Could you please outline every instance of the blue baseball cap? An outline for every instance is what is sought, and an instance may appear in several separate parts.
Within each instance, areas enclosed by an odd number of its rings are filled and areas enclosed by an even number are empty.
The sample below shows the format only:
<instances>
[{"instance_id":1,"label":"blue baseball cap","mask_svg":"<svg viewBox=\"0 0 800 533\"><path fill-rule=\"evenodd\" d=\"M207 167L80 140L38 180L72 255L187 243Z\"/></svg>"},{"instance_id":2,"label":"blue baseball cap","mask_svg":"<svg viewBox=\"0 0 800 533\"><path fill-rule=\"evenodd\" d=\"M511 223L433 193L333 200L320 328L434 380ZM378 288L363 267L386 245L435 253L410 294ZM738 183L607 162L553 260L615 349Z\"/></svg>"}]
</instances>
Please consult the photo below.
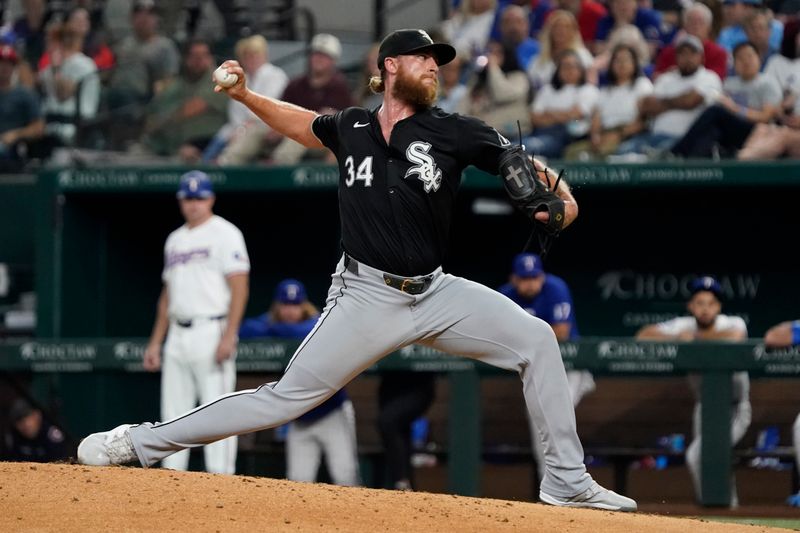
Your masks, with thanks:
<instances>
[{"instance_id":1,"label":"blue baseball cap","mask_svg":"<svg viewBox=\"0 0 800 533\"><path fill-rule=\"evenodd\" d=\"M689 289L692 296L698 292L705 291L712 292L720 300L722 296L722 290L721 286L717 280L710 276L702 276L693 280L689 285Z\"/></svg>"},{"instance_id":2,"label":"blue baseball cap","mask_svg":"<svg viewBox=\"0 0 800 533\"><path fill-rule=\"evenodd\" d=\"M278 302L284 304L301 304L307 300L306 290L302 282L290 278L280 282L276 288L274 298Z\"/></svg>"},{"instance_id":3,"label":"blue baseball cap","mask_svg":"<svg viewBox=\"0 0 800 533\"><path fill-rule=\"evenodd\" d=\"M179 188L176 195L180 199L198 198L205 199L213 197L214 193L212 183L209 177L205 172L194 170L186 173L181 176Z\"/></svg>"},{"instance_id":4,"label":"blue baseball cap","mask_svg":"<svg viewBox=\"0 0 800 533\"><path fill-rule=\"evenodd\" d=\"M516 276L525 278L536 277L544 273L541 259L538 255L530 253L521 253L514 258L513 265L513 272Z\"/></svg>"}]
</instances>

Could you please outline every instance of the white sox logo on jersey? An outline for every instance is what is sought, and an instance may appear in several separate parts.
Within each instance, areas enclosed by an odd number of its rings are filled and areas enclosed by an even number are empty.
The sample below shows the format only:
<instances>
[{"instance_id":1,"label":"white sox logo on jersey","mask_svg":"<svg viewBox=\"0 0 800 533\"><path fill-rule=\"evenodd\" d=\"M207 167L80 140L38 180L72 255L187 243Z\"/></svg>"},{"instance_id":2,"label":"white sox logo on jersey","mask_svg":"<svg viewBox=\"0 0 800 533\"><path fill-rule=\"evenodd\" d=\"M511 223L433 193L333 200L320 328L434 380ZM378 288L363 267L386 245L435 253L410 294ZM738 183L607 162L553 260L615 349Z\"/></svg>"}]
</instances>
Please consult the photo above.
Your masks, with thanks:
<instances>
[{"instance_id":1,"label":"white sox logo on jersey","mask_svg":"<svg viewBox=\"0 0 800 533\"><path fill-rule=\"evenodd\" d=\"M428 153L432 147L430 143L417 141L410 144L406 151L406 156L409 161L416 164L407 171L404 177L405 178L417 173L418 178L424 182L424 188L425 192L437 191L441 185L442 177L441 169L438 169L433 159Z\"/></svg>"}]
</instances>

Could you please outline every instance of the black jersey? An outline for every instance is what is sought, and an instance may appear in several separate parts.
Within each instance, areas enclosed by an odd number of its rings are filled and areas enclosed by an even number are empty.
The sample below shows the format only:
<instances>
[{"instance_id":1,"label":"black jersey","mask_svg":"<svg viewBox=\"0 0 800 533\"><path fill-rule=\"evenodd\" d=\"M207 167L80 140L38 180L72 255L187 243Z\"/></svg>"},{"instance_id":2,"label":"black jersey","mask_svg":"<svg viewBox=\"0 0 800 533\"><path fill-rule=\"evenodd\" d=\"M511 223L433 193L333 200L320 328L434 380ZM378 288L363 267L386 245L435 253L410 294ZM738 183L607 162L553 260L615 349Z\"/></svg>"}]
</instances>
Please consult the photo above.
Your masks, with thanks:
<instances>
[{"instance_id":1,"label":"black jersey","mask_svg":"<svg viewBox=\"0 0 800 533\"><path fill-rule=\"evenodd\" d=\"M361 108L349 108L332 115L319 116L313 121L312 130L324 145L332 150L337 158L340 170L339 191L339 205L342 228L342 244L346 253L375 268L405 276L428 274L441 265L446 247L456 195L464 168L471 165L492 174L497 174L500 155L511 144L495 130L478 119L447 113L434 107L401 120L394 126L388 146L385 141L378 121L377 112Z\"/></svg>"}]
</instances>

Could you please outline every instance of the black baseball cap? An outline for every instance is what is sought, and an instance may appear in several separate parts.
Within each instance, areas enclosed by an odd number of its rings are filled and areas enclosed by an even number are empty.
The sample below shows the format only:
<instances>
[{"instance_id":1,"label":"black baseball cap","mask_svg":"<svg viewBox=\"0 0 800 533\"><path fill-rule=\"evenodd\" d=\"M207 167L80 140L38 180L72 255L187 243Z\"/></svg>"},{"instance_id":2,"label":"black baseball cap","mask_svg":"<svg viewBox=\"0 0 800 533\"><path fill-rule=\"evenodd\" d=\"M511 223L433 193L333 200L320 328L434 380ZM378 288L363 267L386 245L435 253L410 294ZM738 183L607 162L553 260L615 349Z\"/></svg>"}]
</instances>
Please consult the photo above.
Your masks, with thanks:
<instances>
[{"instance_id":1,"label":"black baseball cap","mask_svg":"<svg viewBox=\"0 0 800 533\"><path fill-rule=\"evenodd\" d=\"M456 51L451 45L444 43L435 43L425 31L418 29L403 29L392 32L384 38L380 45L377 63L379 68L382 68L385 58L401 55L408 55L424 51L430 51L436 59L438 65L443 65L453 60L456 55Z\"/></svg>"}]
</instances>

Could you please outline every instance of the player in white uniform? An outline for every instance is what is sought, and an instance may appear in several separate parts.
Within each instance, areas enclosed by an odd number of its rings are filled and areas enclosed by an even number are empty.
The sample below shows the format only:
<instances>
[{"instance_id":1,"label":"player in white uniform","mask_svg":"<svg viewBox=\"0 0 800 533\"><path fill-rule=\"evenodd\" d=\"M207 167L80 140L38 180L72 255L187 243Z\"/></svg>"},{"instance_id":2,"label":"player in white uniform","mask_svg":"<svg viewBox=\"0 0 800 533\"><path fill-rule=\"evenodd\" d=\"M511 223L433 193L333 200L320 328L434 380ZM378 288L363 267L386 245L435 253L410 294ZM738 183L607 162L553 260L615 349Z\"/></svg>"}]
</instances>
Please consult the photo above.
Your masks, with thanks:
<instances>
[{"instance_id":1,"label":"player in white uniform","mask_svg":"<svg viewBox=\"0 0 800 533\"><path fill-rule=\"evenodd\" d=\"M660 323L644 326L637 334L637 339L648 340L710 340L739 342L747 339L747 329L744 320L740 317L721 314L721 285L713 278L706 276L693 280L690 286L691 296L686 306L691 316L679 317ZM750 425L752 412L749 397L750 382L747 372L735 372L733 376L733 383L731 413L731 446L735 445L744 435ZM686 462L692 476L696 497L700 498L702 487L700 465L701 461L702 431L701 420L702 404L700 400L701 384L701 377L697 375L689 375L689 381L696 399L693 415L693 429L694 437L686 452ZM731 506L735 508L738 504L734 479L732 476Z\"/></svg>"},{"instance_id":2,"label":"player in white uniform","mask_svg":"<svg viewBox=\"0 0 800 533\"><path fill-rule=\"evenodd\" d=\"M231 223L212 213L215 197L209 176L199 171L191 171L182 176L177 197L186 223L168 236L164 251L163 288L159 299L156 319L144 357L144 367L151 371L162 370L161 397L161 415L164 420L170 420L195 407L198 401L205 403L234 390L236 381L235 356L238 330L248 296L249 260L242 233ZM205 470L216 473L235 473L237 438L232 437L205 446ZM185 450L163 459L162 466L183 471L188 468L189 451ZM163 363L161 356L161 346L166 335Z\"/></svg>"}]
</instances>

